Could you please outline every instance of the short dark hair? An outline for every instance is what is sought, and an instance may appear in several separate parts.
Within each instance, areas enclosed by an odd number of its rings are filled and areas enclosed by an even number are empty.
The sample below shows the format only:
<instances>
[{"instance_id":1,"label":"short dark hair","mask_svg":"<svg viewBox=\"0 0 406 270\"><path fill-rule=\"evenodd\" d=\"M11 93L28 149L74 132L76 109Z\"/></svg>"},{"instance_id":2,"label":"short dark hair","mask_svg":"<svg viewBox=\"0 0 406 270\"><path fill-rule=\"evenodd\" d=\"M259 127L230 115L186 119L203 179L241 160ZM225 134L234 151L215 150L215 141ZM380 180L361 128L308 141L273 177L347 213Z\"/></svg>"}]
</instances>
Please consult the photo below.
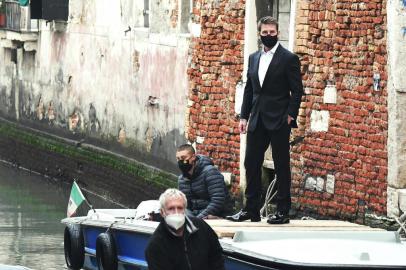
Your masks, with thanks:
<instances>
[{"instance_id":1,"label":"short dark hair","mask_svg":"<svg viewBox=\"0 0 406 270\"><path fill-rule=\"evenodd\" d=\"M263 17L259 19L257 27L258 27L258 30L260 33L262 25L265 24L275 25L277 30L278 30L278 25L279 27L277 19L271 16L267 16Z\"/></svg>"},{"instance_id":2,"label":"short dark hair","mask_svg":"<svg viewBox=\"0 0 406 270\"><path fill-rule=\"evenodd\" d=\"M193 146L189 144L182 144L184 145L180 145L177 149L177 152L184 151L184 150L188 150L190 153L195 154L195 150Z\"/></svg>"}]
</instances>

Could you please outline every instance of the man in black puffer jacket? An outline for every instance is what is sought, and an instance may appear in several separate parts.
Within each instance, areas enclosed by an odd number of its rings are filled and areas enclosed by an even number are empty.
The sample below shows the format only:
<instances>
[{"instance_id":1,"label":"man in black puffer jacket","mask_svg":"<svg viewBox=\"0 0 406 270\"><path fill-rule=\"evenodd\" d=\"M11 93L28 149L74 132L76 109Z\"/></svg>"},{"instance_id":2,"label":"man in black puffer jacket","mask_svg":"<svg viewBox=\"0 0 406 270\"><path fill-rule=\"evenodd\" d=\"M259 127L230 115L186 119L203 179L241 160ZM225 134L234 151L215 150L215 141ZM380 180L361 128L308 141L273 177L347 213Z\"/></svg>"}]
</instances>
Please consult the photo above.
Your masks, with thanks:
<instances>
[{"instance_id":1,"label":"man in black puffer jacket","mask_svg":"<svg viewBox=\"0 0 406 270\"><path fill-rule=\"evenodd\" d=\"M232 211L232 205L229 193L224 181L224 177L214 165L211 159L205 156L195 154L194 148L190 145L186 144L178 147L176 155L179 167L182 173L178 178L178 188L186 195L188 203L188 212L199 218L223 217Z\"/></svg>"}]
</instances>

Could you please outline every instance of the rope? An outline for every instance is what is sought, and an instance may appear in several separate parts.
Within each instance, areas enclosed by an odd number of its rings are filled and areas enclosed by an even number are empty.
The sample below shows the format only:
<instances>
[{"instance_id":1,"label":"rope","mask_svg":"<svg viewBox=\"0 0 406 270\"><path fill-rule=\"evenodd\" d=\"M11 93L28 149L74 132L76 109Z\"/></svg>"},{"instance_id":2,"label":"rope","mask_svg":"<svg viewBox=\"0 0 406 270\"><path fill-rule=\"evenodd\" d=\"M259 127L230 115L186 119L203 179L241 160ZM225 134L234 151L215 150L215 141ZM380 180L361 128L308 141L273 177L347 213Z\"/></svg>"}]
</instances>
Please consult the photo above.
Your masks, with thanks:
<instances>
[{"instance_id":1,"label":"rope","mask_svg":"<svg viewBox=\"0 0 406 270\"><path fill-rule=\"evenodd\" d=\"M303 220L315 220L315 219L309 216L304 216L300 219Z\"/></svg>"},{"instance_id":2,"label":"rope","mask_svg":"<svg viewBox=\"0 0 406 270\"><path fill-rule=\"evenodd\" d=\"M271 195L274 188L276 184L276 175L269 185L266 193L265 200L263 207L260 210L260 215L263 217L268 217L269 214L268 209L268 205L277 193L277 191L272 195Z\"/></svg>"},{"instance_id":3,"label":"rope","mask_svg":"<svg viewBox=\"0 0 406 270\"><path fill-rule=\"evenodd\" d=\"M271 195L274 188L276 184L276 174L274 178L271 182L268 187L266 195L264 204L260 210L260 215L263 217L268 217L269 213L268 208L268 204L270 204L271 200L276 196L277 192L277 191L272 195ZM304 140L305 136L307 136L307 132L304 132L306 133L302 136L297 136L296 138L289 142L290 146L293 146L300 143Z\"/></svg>"},{"instance_id":4,"label":"rope","mask_svg":"<svg viewBox=\"0 0 406 270\"><path fill-rule=\"evenodd\" d=\"M113 221L109 226L106 231L106 233L110 233L109 232L113 226L113 225L117 223L119 221L115 220L117 221Z\"/></svg>"}]
</instances>

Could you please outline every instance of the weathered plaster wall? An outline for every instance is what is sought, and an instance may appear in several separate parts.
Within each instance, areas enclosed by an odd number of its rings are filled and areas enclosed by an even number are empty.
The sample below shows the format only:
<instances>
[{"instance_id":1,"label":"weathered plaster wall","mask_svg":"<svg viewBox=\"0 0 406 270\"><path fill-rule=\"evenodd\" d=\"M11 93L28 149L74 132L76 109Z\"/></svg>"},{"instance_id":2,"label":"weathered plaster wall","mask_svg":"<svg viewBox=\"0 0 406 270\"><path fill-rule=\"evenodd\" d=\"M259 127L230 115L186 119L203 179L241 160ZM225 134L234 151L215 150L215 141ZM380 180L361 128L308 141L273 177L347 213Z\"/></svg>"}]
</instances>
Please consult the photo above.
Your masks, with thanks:
<instances>
[{"instance_id":1,"label":"weathered plaster wall","mask_svg":"<svg viewBox=\"0 0 406 270\"><path fill-rule=\"evenodd\" d=\"M389 165L388 170L388 207L387 211L389 216L398 216L403 213L406 213L406 140L405 136L406 132L406 78L405 74L406 68L404 64L406 57L406 1L393 0L388 2L388 63L389 72L388 85L388 103L389 119L388 142L388 161Z\"/></svg>"},{"instance_id":2,"label":"weathered plaster wall","mask_svg":"<svg viewBox=\"0 0 406 270\"><path fill-rule=\"evenodd\" d=\"M115 144L138 153L144 158L157 161L155 165L167 168L174 167L175 160L174 153L177 145L185 142L184 129L188 87L187 69L188 63L189 37L184 34L180 35L178 20L180 16L173 17L178 11L178 0L152 1L149 17L151 28L144 28L144 1L71 0L69 20L63 31L54 31L59 26L52 23L41 22L36 52L26 52L19 48L17 65L10 61L12 49L0 49L0 57L5 60L0 69L0 91L1 113L12 118L16 118L56 129L61 129L71 133L82 134L89 138L97 139L111 146Z\"/></svg>"}]
</instances>

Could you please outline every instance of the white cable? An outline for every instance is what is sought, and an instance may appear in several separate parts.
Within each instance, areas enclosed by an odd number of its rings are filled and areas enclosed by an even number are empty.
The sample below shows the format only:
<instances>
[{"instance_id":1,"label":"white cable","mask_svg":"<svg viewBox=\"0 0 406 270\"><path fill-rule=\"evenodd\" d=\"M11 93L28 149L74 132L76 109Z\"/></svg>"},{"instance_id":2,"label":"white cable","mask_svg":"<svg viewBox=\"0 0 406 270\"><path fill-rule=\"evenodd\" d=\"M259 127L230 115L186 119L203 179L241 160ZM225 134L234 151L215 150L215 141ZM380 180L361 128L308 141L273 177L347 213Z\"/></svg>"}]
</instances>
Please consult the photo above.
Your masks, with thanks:
<instances>
[{"instance_id":1,"label":"white cable","mask_svg":"<svg viewBox=\"0 0 406 270\"><path fill-rule=\"evenodd\" d=\"M268 212L268 205L274 197L276 195L277 191L272 195L271 195L276 183L276 175L269 185L266 193L265 200L263 207L260 209L260 213L262 217L268 217L269 213ZM264 214L265 212L265 216Z\"/></svg>"},{"instance_id":2,"label":"white cable","mask_svg":"<svg viewBox=\"0 0 406 270\"><path fill-rule=\"evenodd\" d=\"M309 216L304 216L300 219L303 220L315 220L315 219Z\"/></svg>"}]
</instances>

